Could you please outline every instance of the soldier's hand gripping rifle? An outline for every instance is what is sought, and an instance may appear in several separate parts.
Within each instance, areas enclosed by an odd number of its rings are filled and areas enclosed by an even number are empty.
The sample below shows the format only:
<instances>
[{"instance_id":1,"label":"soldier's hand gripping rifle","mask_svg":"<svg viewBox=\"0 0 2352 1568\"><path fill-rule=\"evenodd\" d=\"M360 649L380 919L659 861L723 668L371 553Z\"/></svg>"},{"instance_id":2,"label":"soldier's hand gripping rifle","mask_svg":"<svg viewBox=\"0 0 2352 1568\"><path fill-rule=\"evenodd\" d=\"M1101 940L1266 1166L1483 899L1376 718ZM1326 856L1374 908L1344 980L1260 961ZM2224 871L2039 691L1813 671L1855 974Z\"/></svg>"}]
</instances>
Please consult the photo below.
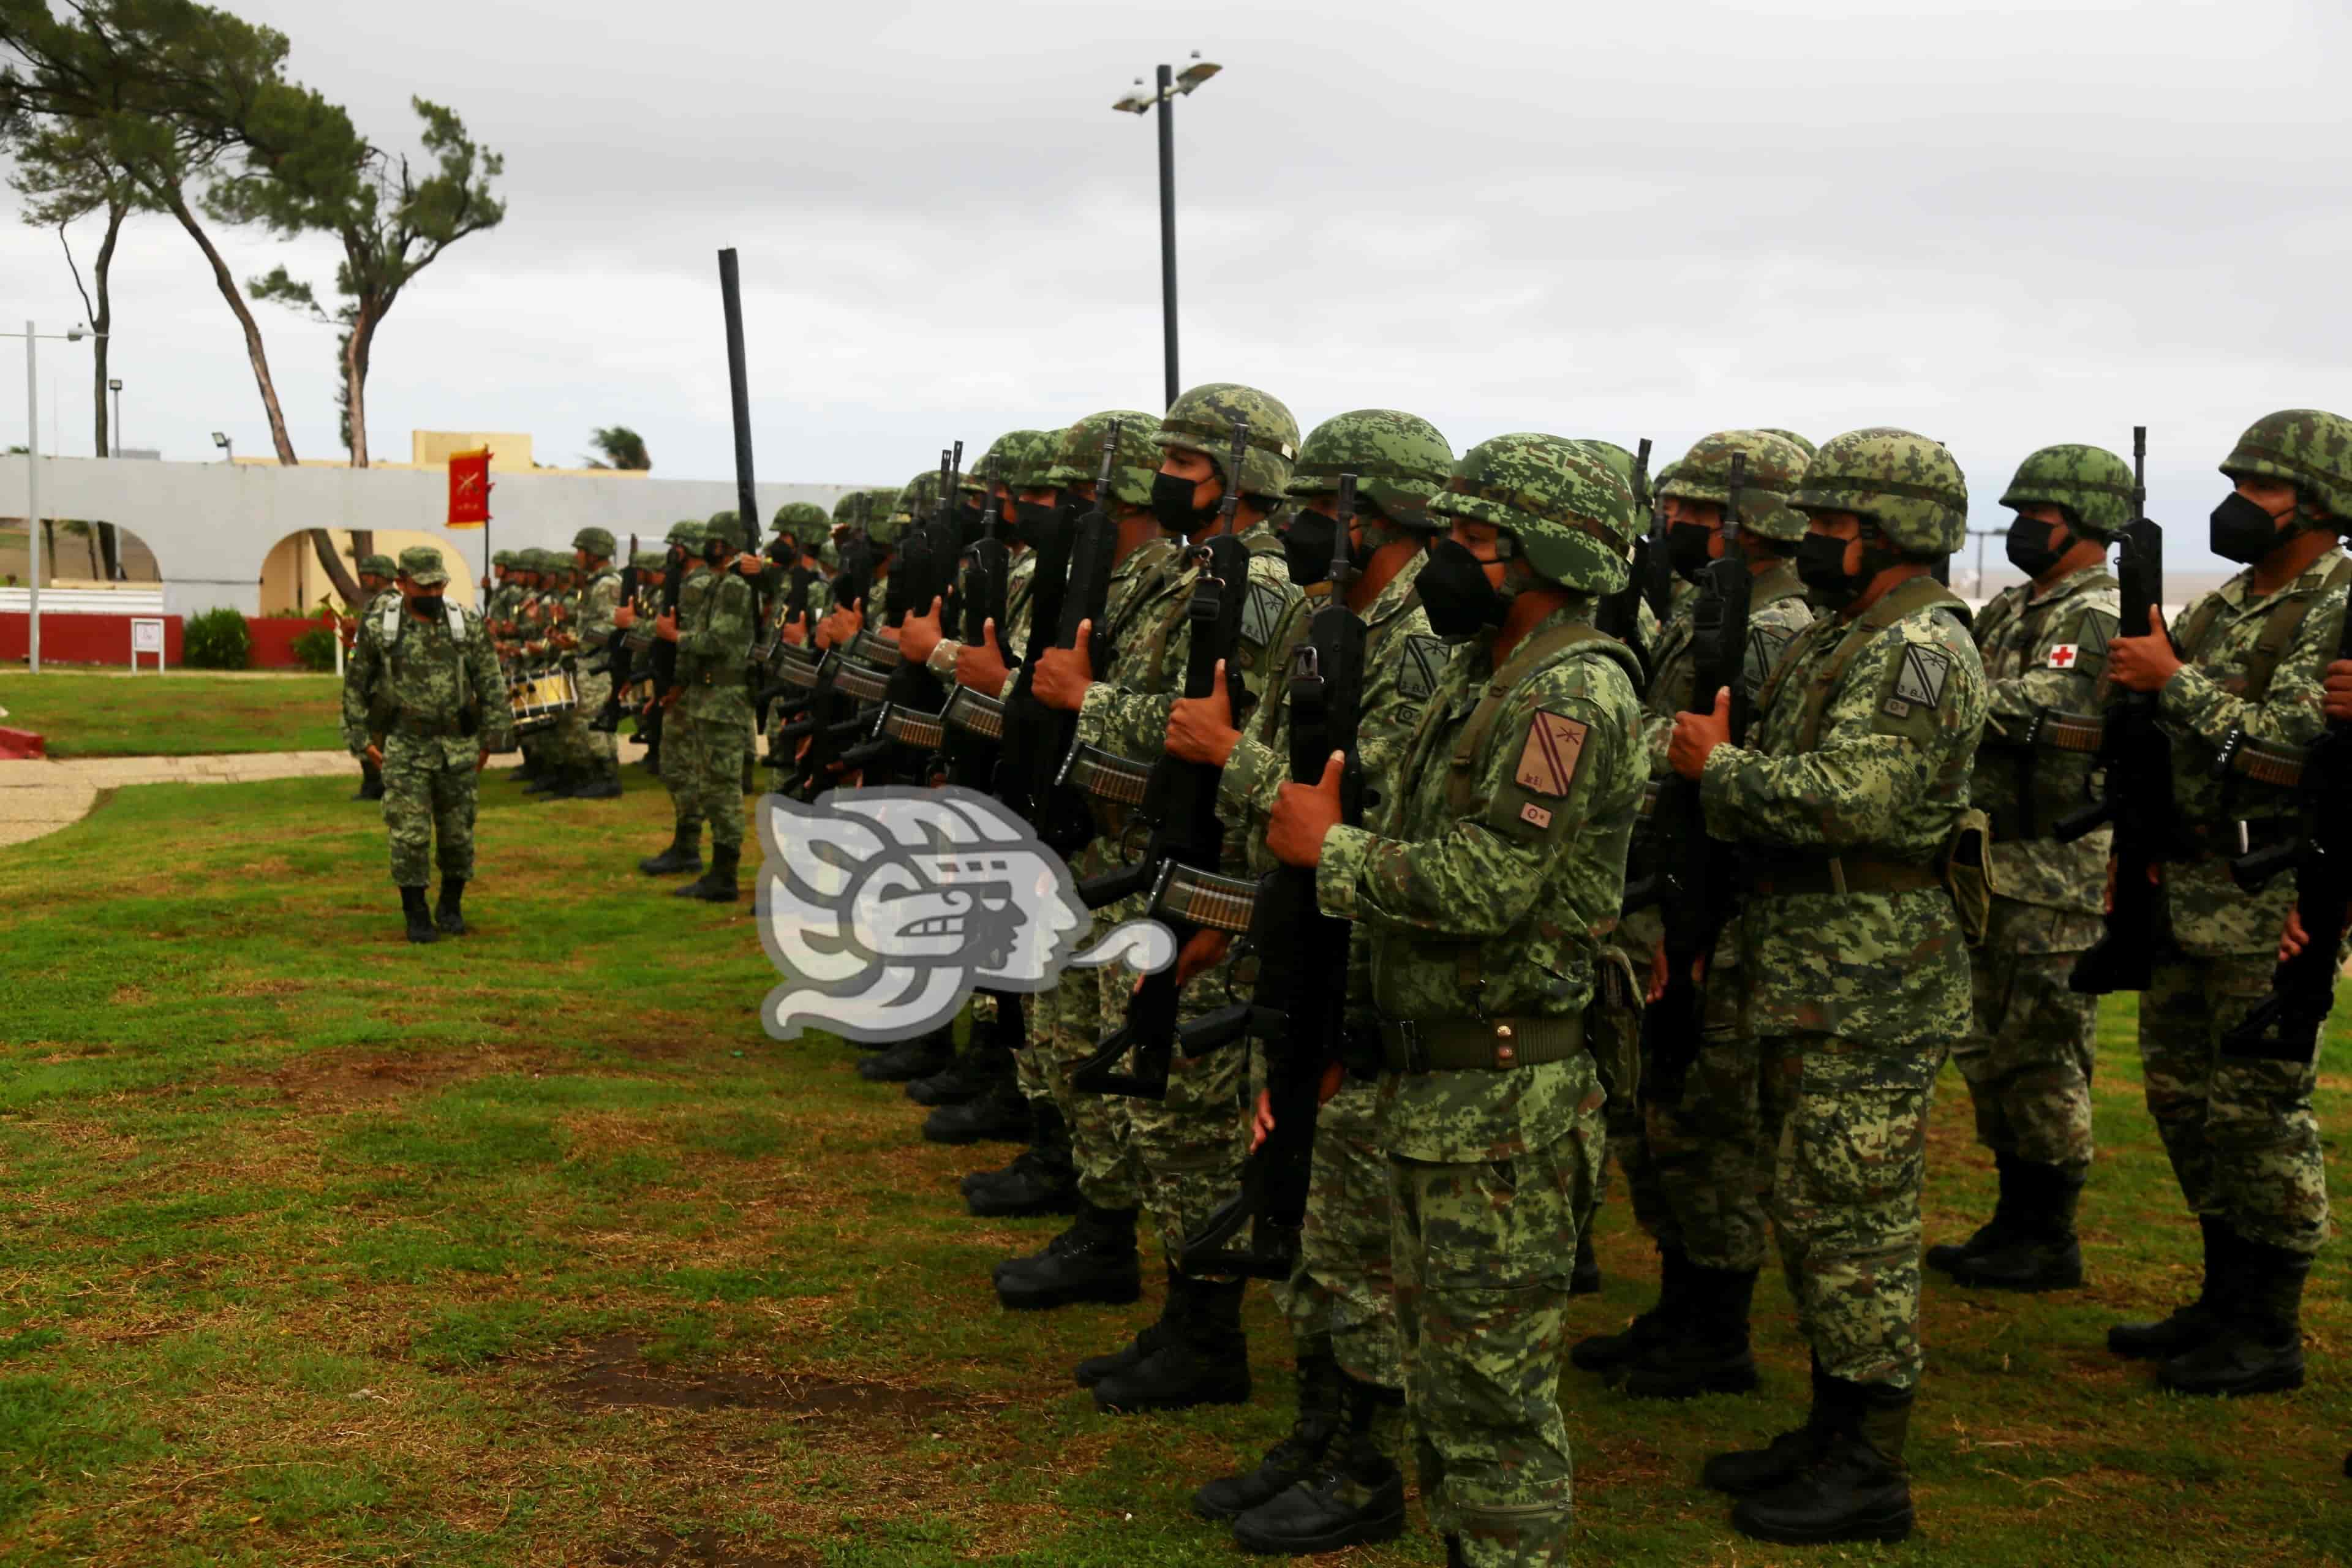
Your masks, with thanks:
<instances>
[{"instance_id":1,"label":"soldier's hand gripping rifle","mask_svg":"<svg viewBox=\"0 0 2352 1568\"><path fill-rule=\"evenodd\" d=\"M882 762L905 782L925 783L940 740L939 715L945 696L940 681L923 664L905 658L893 644L883 700L871 737L845 753L844 767L864 770ZM952 591L958 530L954 520L962 443L941 451L938 500L930 518L914 521L899 544L886 594L887 626L900 629L908 616L925 614L935 600L944 600Z\"/></svg>"},{"instance_id":2,"label":"soldier's hand gripping rifle","mask_svg":"<svg viewBox=\"0 0 2352 1568\"><path fill-rule=\"evenodd\" d=\"M783 789L796 799L812 800L839 782L843 752L869 725L862 708L880 699L887 677L852 659L845 646L827 649L813 663L786 664L784 673L787 681L804 672L811 682L807 712L780 729L779 746L797 755ZM836 609L863 605L871 590L874 562L871 547L862 533L846 537L840 551L843 569L831 586L832 602Z\"/></svg>"},{"instance_id":3,"label":"soldier's hand gripping rifle","mask_svg":"<svg viewBox=\"0 0 2352 1568\"><path fill-rule=\"evenodd\" d=\"M1243 610L1247 597L1249 554L1234 530L1248 426L1236 420L1225 479L1222 530L1190 552L1196 574L1187 611L1189 639L1183 697L1209 700L1217 693L1219 663L1224 664L1229 703L1243 689L1239 679ZM1151 835L1137 872L1152 879L1152 912L1169 921L1181 948L1201 928L1160 896L1186 868L1214 874L1222 856L1223 826L1216 813L1220 766L1185 762L1164 752L1150 771L1140 814ZM1177 1037L1179 986L1173 963L1145 977L1129 1003L1124 1023L1072 1070L1072 1086L1087 1092L1117 1093L1154 1100L1163 1099ZM1080 898L1094 909L1112 900L1081 884ZM1136 880L1135 873L1089 879L1096 884ZM1133 1070L1122 1074L1116 1066L1132 1051ZM1243 1019L1235 1015L1225 1026L1236 1034ZM1229 711L1228 722L1239 722L1240 713Z\"/></svg>"},{"instance_id":4,"label":"soldier's hand gripping rifle","mask_svg":"<svg viewBox=\"0 0 2352 1568\"><path fill-rule=\"evenodd\" d=\"M2306 937L2300 951L2275 965L2270 993L2220 1043L2223 1057L2308 1063L2315 1059L2322 1026L2332 1009L2339 941L2352 914L2352 722L2330 718L2320 738L2305 750L2296 784L2298 832L2294 839L2241 857L2231 863L2232 877L2242 889L2253 893L2279 873L2291 868L2295 875L2295 911ZM2352 659L2352 614L2346 615L2334 658Z\"/></svg>"},{"instance_id":5,"label":"soldier's hand gripping rifle","mask_svg":"<svg viewBox=\"0 0 2352 1568\"><path fill-rule=\"evenodd\" d=\"M1180 1265L1188 1274L1288 1279L1297 1263L1325 1075L1333 1064L1347 1061L1346 1014L1350 923L1320 911L1314 870L1284 866L1250 883L1178 872L1160 901L1205 925L1232 930L1232 913L1247 906L1247 945L1257 956L1258 973L1245 1033L1268 1041L1266 1089L1274 1127L1243 1166L1242 1190L1184 1241ZM1328 598L1313 615L1287 673L1291 780L1318 784L1332 754L1344 756L1340 780L1341 822L1361 825L1364 783L1358 752L1368 629L1348 605L1347 589L1356 574L1348 555L1357 475L1339 478L1338 523ZM1188 1058L1216 1047L1223 1008L1180 1029L1180 1048ZM1251 1227L1248 1247L1232 1246L1245 1226Z\"/></svg>"},{"instance_id":6,"label":"soldier's hand gripping rifle","mask_svg":"<svg viewBox=\"0 0 2352 1568\"><path fill-rule=\"evenodd\" d=\"M2071 990L2092 994L2147 989L2156 962L2173 949L2162 890L2155 879L2163 860L2179 850L2181 836L2173 785L2171 742L2158 721L2158 697L2116 688L2105 708L2096 763L2104 772L2100 798L2057 821L2053 832L2060 842L2073 842L2104 824L2113 824L2112 894L2101 939L2079 958L2070 976ZM2137 636L2163 604L2162 529L2145 516L2145 426L2134 428L2134 521L2122 531L2117 559L2122 627Z\"/></svg>"},{"instance_id":7,"label":"soldier's hand gripping rifle","mask_svg":"<svg viewBox=\"0 0 2352 1568\"><path fill-rule=\"evenodd\" d=\"M1662 550L1654 517L1652 532L1636 539L1626 587L1601 599L1595 619L1596 627L1628 647L1634 654L1646 685L1651 670L1651 651L1642 633L1640 615L1653 576L1652 561L1654 552ZM1651 504L1648 471L1653 441L1645 437L1639 441L1632 483L1636 510L1650 510Z\"/></svg>"},{"instance_id":8,"label":"soldier's hand gripping rifle","mask_svg":"<svg viewBox=\"0 0 2352 1568\"><path fill-rule=\"evenodd\" d=\"M1698 1052L1703 1008L1702 984L1692 971L1709 959L1741 893L1736 847L1709 836L1697 784L1676 773L1663 781L1654 816L1654 869L1643 885L1627 890L1628 910L1654 901L1660 905L1666 973L1663 995L1645 1009L1642 1027L1642 1095L1656 1104L1679 1099L1685 1076ZM1752 582L1738 515L1747 470L1744 453L1732 455L1721 529L1724 552L1701 573L1693 613L1695 674L1685 711L1711 712L1718 692L1729 692L1729 734L1739 744L1748 730L1749 700L1744 669Z\"/></svg>"}]
</instances>

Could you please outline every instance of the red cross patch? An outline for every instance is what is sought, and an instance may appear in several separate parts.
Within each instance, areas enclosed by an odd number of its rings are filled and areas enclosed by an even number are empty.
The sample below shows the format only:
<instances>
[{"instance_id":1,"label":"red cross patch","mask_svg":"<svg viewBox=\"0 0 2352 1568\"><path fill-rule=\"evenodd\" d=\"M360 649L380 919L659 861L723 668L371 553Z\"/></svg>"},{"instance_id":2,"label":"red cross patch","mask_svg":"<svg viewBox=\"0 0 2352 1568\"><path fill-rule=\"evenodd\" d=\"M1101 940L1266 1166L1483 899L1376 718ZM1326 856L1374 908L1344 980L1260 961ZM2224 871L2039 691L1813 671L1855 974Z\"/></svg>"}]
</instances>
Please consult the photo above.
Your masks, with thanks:
<instances>
[{"instance_id":1,"label":"red cross patch","mask_svg":"<svg viewBox=\"0 0 2352 1568\"><path fill-rule=\"evenodd\" d=\"M2078 645L2063 644L2056 646L2049 652L2047 663L2050 668L2063 670L2072 668L2078 659Z\"/></svg>"}]
</instances>

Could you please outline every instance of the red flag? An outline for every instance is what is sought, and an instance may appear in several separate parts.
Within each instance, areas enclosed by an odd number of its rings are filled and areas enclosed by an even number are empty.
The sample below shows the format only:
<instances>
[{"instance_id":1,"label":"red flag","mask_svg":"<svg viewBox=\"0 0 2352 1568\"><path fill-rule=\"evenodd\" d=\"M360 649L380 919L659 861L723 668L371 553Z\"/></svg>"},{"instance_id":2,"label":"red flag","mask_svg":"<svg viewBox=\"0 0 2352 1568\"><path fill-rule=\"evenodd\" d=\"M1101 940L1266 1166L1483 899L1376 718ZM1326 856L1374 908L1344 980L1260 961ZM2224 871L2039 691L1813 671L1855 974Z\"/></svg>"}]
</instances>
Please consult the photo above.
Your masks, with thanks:
<instances>
[{"instance_id":1,"label":"red flag","mask_svg":"<svg viewBox=\"0 0 2352 1568\"><path fill-rule=\"evenodd\" d=\"M449 501L447 526L452 529L483 528L489 520L489 495L492 486L488 477L491 450L486 448L453 454L448 458Z\"/></svg>"}]
</instances>

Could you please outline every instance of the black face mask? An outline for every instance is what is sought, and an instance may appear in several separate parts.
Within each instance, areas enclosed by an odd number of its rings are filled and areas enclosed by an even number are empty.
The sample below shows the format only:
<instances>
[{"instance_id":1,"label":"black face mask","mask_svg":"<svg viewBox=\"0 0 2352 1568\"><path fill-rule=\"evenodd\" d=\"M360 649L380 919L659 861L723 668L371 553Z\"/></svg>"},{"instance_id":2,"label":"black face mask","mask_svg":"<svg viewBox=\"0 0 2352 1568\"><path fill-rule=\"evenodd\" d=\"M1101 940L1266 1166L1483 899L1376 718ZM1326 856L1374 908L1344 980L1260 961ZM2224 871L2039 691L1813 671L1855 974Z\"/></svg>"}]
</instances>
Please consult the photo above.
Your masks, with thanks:
<instances>
[{"instance_id":1,"label":"black face mask","mask_svg":"<svg viewBox=\"0 0 2352 1568\"><path fill-rule=\"evenodd\" d=\"M1023 543L1034 549L1041 547L1065 515L1061 505L1020 500L1013 503L1013 534Z\"/></svg>"},{"instance_id":2,"label":"black face mask","mask_svg":"<svg viewBox=\"0 0 2352 1568\"><path fill-rule=\"evenodd\" d=\"M1675 574L1695 584L1710 563L1710 544L1714 535L1712 531L1693 523L1676 521L1668 526L1667 549L1669 563Z\"/></svg>"},{"instance_id":3,"label":"black face mask","mask_svg":"<svg viewBox=\"0 0 2352 1568\"><path fill-rule=\"evenodd\" d=\"M1219 502L1202 509L1193 505L1197 482L1161 472L1153 477L1150 507L1161 528L1169 533L1188 536L1205 526L1218 514Z\"/></svg>"},{"instance_id":4,"label":"black face mask","mask_svg":"<svg viewBox=\"0 0 2352 1568\"><path fill-rule=\"evenodd\" d=\"M1329 576L1338 537L1337 520L1311 510L1302 510L1296 515L1282 535L1284 557L1292 584L1303 588L1324 581Z\"/></svg>"},{"instance_id":5,"label":"black face mask","mask_svg":"<svg viewBox=\"0 0 2352 1568\"><path fill-rule=\"evenodd\" d=\"M712 538L705 541L702 549L702 559L709 565L718 566L730 553L728 543L724 539Z\"/></svg>"},{"instance_id":6,"label":"black face mask","mask_svg":"<svg viewBox=\"0 0 2352 1568\"><path fill-rule=\"evenodd\" d=\"M2274 516L2239 492L2232 491L2210 514L2210 546L2215 554L2242 564L2253 564L2273 551L2287 536Z\"/></svg>"},{"instance_id":7,"label":"black face mask","mask_svg":"<svg viewBox=\"0 0 2352 1568\"><path fill-rule=\"evenodd\" d=\"M1796 569L1799 578L1822 609L1833 613L1845 607L1859 596L1868 578L1846 574L1843 563L1850 542L1809 532L1797 542Z\"/></svg>"},{"instance_id":8,"label":"black face mask","mask_svg":"<svg viewBox=\"0 0 2352 1568\"><path fill-rule=\"evenodd\" d=\"M416 614L426 616L437 616L445 614L446 595L419 595L413 597L409 602Z\"/></svg>"},{"instance_id":9,"label":"black face mask","mask_svg":"<svg viewBox=\"0 0 2352 1568\"><path fill-rule=\"evenodd\" d=\"M1508 603L1486 577L1484 563L1458 542L1447 538L1433 545L1414 584L1434 635L1452 642L1467 638L1485 627L1501 626Z\"/></svg>"},{"instance_id":10,"label":"black face mask","mask_svg":"<svg viewBox=\"0 0 2352 1568\"><path fill-rule=\"evenodd\" d=\"M2007 559L2031 580L2038 581L2054 567L2073 542L2061 545L2056 539L2064 525L2055 525L2021 514L2013 520L2004 541Z\"/></svg>"}]
</instances>

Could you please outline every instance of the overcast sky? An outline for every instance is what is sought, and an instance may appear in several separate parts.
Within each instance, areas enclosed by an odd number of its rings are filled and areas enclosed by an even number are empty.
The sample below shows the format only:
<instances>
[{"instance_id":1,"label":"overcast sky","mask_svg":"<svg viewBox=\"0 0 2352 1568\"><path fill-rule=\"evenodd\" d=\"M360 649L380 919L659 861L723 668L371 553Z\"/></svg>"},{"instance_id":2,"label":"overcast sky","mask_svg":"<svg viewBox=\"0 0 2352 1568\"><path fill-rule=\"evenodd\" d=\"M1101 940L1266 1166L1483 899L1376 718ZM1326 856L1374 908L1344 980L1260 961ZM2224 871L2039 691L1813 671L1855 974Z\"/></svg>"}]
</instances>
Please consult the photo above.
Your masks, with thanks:
<instances>
[{"instance_id":1,"label":"overcast sky","mask_svg":"<svg viewBox=\"0 0 2352 1568\"><path fill-rule=\"evenodd\" d=\"M506 161L507 224L459 245L410 289L377 341L369 424L376 454L404 458L411 427L531 431L541 463L576 463L593 426L624 423L644 434L660 476L720 479L732 470L715 249L741 250L760 477L786 481L900 482L948 443L1160 400L1157 218L1151 122L1109 110L1134 76L1198 47L1225 72L1176 110L1184 381L1247 380L1285 399L1306 426L1349 406L1399 406L1431 417L1458 447L1512 428L1656 443L1669 456L1713 427L1775 424L1820 438L1864 424L1902 424L1944 439L1969 472L1978 528L2004 524L1997 496L2024 452L2063 439L2127 448L2132 424L2150 426L2152 510L2198 566L2220 458L2245 423L2284 405L2352 409L2346 20L2335 3L2082 0L1514 5L1200 0L1183 7L876 0L844 5L539 0L236 0L232 8L291 36L290 73L343 103L376 141L413 148L412 92L449 103ZM114 269L126 444L202 459L215 428L255 454L269 442L239 334L191 245L166 218L131 226ZM332 331L258 306L299 452L337 456ZM8 318L63 326L83 312L51 233L0 226ZM42 397L62 394L62 450L89 451L86 348L44 343ZM241 278L285 259L328 291L331 250L230 231L220 237ZM22 376L0 373L0 429L21 440Z\"/></svg>"}]
</instances>

